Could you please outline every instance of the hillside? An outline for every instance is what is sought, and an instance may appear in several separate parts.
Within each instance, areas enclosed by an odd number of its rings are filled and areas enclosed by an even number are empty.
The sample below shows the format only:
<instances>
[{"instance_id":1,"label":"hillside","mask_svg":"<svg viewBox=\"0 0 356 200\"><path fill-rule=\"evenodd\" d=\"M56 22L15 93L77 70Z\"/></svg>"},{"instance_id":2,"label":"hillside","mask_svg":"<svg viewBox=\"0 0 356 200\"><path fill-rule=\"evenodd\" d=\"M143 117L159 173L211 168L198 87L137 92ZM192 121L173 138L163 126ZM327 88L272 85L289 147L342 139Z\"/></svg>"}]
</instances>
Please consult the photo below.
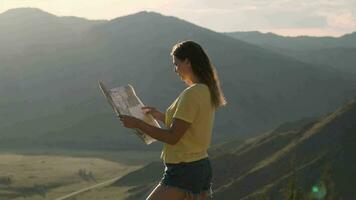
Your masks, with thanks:
<instances>
[{"instance_id":1,"label":"hillside","mask_svg":"<svg viewBox=\"0 0 356 200\"><path fill-rule=\"evenodd\" d=\"M290 162L294 162L294 169L297 173L298 179L302 188L309 193L314 185L317 185L322 176L323 168L327 165L331 165L332 171L332 178L335 184L334 188L335 195L346 199L350 199L355 196L354 192L352 188L355 183L356 179L353 173L352 165L356 161L353 155L355 143L355 135L356 125L354 122L356 118L356 100L347 104L333 113L319 119L303 131L295 133L295 138L284 145L279 150L256 163L253 168L240 176L236 176L233 180L220 186L217 192L217 198L222 199L229 197L250 199L256 195L260 191L266 190L268 193L276 195L273 199L278 198L275 192L284 187L288 179L291 175L291 170ZM251 183L254 183L252 187Z\"/></svg>"},{"instance_id":2,"label":"hillside","mask_svg":"<svg viewBox=\"0 0 356 200\"><path fill-rule=\"evenodd\" d=\"M104 80L110 87L130 83L135 87L137 93L146 104L155 106L163 112L185 86L174 73L169 54L171 47L175 42L187 39L197 40L205 48L217 67L224 91L228 101L228 106L217 112L213 143L235 137L250 137L272 128L283 122L313 116L332 111L356 94L356 82L349 74L308 64L195 25L180 19L151 12L141 12L107 21L91 24L89 28L80 28L80 34L67 31L68 27L76 23L69 18L62 24L62 18L37 10L23 10L15 15L19 22L13 24L15 30L25 26L28 30L22 33L28 41L36 41L43 36L43 41L60 41L58 34L66 40L59 44L47 43L51 51L41 45L37 48L32 45L13 57L0 57L4 62L0 67L0 91L3 96L0 102L0 145L10 148L29 146L29 147L54 146L58 148L123 149L160 149L160 144L147 147L121 127L98 89L97 80ZM0 23L10 22L7 17L15 10L0 14ZM35 24L47 19L48 26L27 26L28 20ZM4 41L12 38L9 34L0 36ZM39 15L40 19L28 16Z\"/></svg>"},{"instance_id":3,"label":"hillside","mask_svg":"<svg viewBox=\"0 0 356 200\"><path fill-rule=\"evenodd\" d=\"M232 33L225 33L234 38L245 41L249 43L258 45L262 47L276 52L311 64L328 66L349 73L356 73L356 66L355 68L356 59L355 55L356 51L356 45L354 41L356 41L356 33L352 33L339 37L309 37L305 36L293 37L287 37L281 36L271 33L249 32L236 32Z\"/></svg>"},{"instance_id":4,"label":"hillside","mask_svg":"<svg viewBox=\"0 0 356 200\"><path fill-rule=\"evenodd\" d=\"M1 163L0 174L0 200L53 200L70 193L88 187L115 177L120 177L131 171L136 170L139 166L130 165L109 161L101 158L87 157L62 156L48 155L27 155L5 154L0 154ZM116 193L120 197L120 193Z\"/></svg>"},{"instance_id":5,"label":"hillside","mask_svg":"<svg viewBox=\"0 0 356 200\"><path fill-rule=\"evenodd\" d=\"M74 42L76 43L81 38L81 34L89 30L91 26L106 22L102 20L88 20L76 17L58 17L56 16L36 8L18 8L16 9L12 9L0 14L0 30L1 28L0 39L1 44L0 51L0 56L10 59L14 56L19 56L30 51L32 55L36 52L43 53L55 52L66 47Z\"/></svg>"},{"instance_id":6,"label":"hillside","mask_svg":"<svg viewBox=\"0 0 356 200\"><path fill-rule=\"evenodd\" d=\"M356 75L356 69L355 65L356 61L356 57L353 55L356 55L356 48L339 47L337 48L329 48L314 50L301 50L297 51L285 49L281 49L277 48L273 49L275 51L302 61L316 65L320 65L329 66L333 68L347 73L351 73Z\"/></svg>"},{"instance_id":7,"label":"hillside","mask_svg":"<svg viewBox=\"0 0 356 200\"><path fill-rule=\"evenodd\" d=\"M316 119L307 119L283 124L277 128L263 135L247 141L243 145L237 144L235 151L227 150L222 146L219 150L224 154L211 155L213 170L213 178L215 199L232 199L255 200L268 196L272 199L282 199L283 192L290 181L297 180L296 184L304 190L305 196L321 195L333 199L351 199L355 197L354 187L356 180L353 167L356 162L356 157L354 156L356 140L355 134L356 130L356 100L353 100L333 112ZM130 195L143 197L160 178L163 170L162 166L152 163L137 171L132 172L118 180L117 184L123 186L134 185L138 188L148 188ZM312 188L317 186L326 193L312 192Z\"/></svg>"}]
</instances>

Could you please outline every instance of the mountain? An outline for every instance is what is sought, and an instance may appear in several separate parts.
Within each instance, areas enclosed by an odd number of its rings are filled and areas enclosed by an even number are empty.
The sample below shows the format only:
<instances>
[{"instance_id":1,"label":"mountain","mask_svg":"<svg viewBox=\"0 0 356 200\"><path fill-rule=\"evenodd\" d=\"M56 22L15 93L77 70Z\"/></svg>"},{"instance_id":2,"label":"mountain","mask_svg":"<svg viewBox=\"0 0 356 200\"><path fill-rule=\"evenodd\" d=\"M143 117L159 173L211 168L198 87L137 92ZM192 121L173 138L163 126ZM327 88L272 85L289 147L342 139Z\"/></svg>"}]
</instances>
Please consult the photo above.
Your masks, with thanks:
<instances>
[{"instance_id":1,"label":"mountain","mask_svg":"<svg viewBox=\"0 0 356 200\"><path fill-rule=\"evenodd\" d=\"M86 31L91 28L91 26L106 22L102 20L92 21L75 17L59 17L35 8L19 8L15 9L12 9L0 14L0 30L1 28L0 39L1 44L0 51L0 55L5 56L9 59L13 56L24 53L24 51L29 51L33 52L36 51L45 52L50 51L54 52L60 48L65 48L65 46L77 41L80 40L81 34Z\"/></svg>"},{"instance_id":2,"label":"mountain","mask_svg":"<svg viewBox=\"0 0 356 200\"><path fill-rule=\"evenodd\" d=\"M35 26L27 25L27 32L21 33L27 37L26 41L36 41L43 35L43 41L34 44L51 44L46 47L30 45L18 54L0 56L3 62L0 68L0 91L3 96L0 101L0 143L2 147L15 148L27 146L32 147L84 148L97 149L137 149L160 148L160 143L146 148L136 137L126 134L127 130L121 127L98 88L97 80L104 80L110 87L129 83L135 87L136 92L146 104L154 106L163 111L167 108L185 86L174 73L170 53L172 45L178 41L189 39L195 40L205 48L218 70L224 92L228 101L228 106L217 111L213 143L237 136L246 138L272 128L283 122L319 115L333 110L356 94L356 82L351 75L298 61L294 59L195 25L180 19L151 12L140 12L105 22L94 23L80 33L66 30L75 23L68 18L62 24L63 18L42 13L40 19L32 19L31 23L39 25L41 21L49 20L47 25L39 29ZM31 19L28 15L42 11L32 10L15 16L22 20ZM0 21L10 23L6 18L9 12L0 14ZM14 23L14 29L21 29L24 23ZM50 41L59 41L58 34L66 41L57 44ZM2 35L2 40L6 41L12 35ZM77 27L70 30L80 30Z\"/></svg>"},{"instance_id":3,"label":"mountain","mask_svg":"<svg viewBox=\"0 0 356 200\"><path fill-rule=\"evenodd\" d=\"M232 32L224 33L234 38L248 42L254 44L262 46L266 46L277 47L284 49L301 50L314 50L328 48L338 48L342 47L347 48L356 48L355 39L356 41L356 32L350 33L351 34L346 34L340 37L325 37L303 36L298 36L294 37L288 36L282 36L272 33L263 33L256 31L249 32Z\"/></svg>"},{"instance_id":4,"label":"mountain","mask_svg":"<svg viewBox=\"0 0 356 200\"><path fill-rule=\"evenodd\" d=\"M264 48L269 49L281 54L309 63L316 65L322 65L329 66L336 69L341 70L347 73L352 73L356 74L356 66L355 68L356 59L355 55L356 51L356 45L354 41L356 40L356 32L345 35L337 38L331 37L309 37L305 36L293 37L284 37L271 33L249 32L236 32L232 33L225 33L234 38L258 45Z\"/></svg>"},{"instance_id":5,"label":"mountain","mask_svg":"<svg viewBox=\"0 0 356 200\"><path fill-rule=\"evenodd\" d=\"M310 64L329 66L336 69L349 73L356 75L356 67L355 65L356 61L356 57L353 55L356 55L356 48L338 47L340 48L328 48L316 50L295 51L291 50L281 49L274 49L278 52L284 52L283 54L305 62L312 63Z\"/></svg>"},{"instance_id":6,"label":"mountain","mask_svg":"<svg viewBox=\"0 0 356 200\"><path fill-rule=\"evenodd\" d=\"M214 199L239 199L246 200L269 199L283 199L283 194L290 189L290 183L296 184L293 191L304 191L304 196L327 199L353 199L355 195L354 186L356 182L354 166L356 159L354 155L356 140L356 99L347 103L335 111L315 119L304 119L283 124L269 132L249 140L242 144L238 141L234 150L226 150L223 145L217 148L219 154L210 154L213 170ZM137 186L131 191L129 196L141 199L159 181L163 171L163 165L157 162L150 164L119 179L114 185L125 186Z\"/></svg>"}]
</instances>

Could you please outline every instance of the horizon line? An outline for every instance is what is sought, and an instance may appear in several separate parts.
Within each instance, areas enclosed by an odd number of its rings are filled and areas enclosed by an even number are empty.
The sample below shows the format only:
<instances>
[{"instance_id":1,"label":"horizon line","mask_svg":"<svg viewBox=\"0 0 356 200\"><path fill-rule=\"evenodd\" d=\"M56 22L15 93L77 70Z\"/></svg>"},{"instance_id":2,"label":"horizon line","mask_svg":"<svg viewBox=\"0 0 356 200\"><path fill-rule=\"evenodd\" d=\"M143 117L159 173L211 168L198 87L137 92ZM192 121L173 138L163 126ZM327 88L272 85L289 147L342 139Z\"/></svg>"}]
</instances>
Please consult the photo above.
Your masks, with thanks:
<instances>
[{"instance_id":1,"label":"horizon line","mask_svg":"<svg viewBox=\"0 0 356 200\"><path fill-rule=\"evenodd\" d=\"M124 14L116 17L110 18L93 18L81 16L73 15L60 15L53 13L50 12L38 7L15 7L17 8L12 8L5 10L2 12L0 14L1 15L7 12L12 10L23 9L36 9L49 14L53 15L57 17L74 17L84 19L90 21L109 21L107 22L114 20L118 18L124 17L137 14L143 12L152 13L156 13L162 15L162 16L173 17L180 19L182 19L180 17L172 15L167 15L160 12L149 10L142 10L133 12L128 14ZM324 37L339 38L349 34L356 33L356 30L351 32L348 32L337 35L325 35L321 34L313 35L305 33L293 34L286 34L288 33L282 34L281 32L271 31L267 29L257 30L259 29L243 30L223 31L219 31L208 28L209 29L215 32L220 33L224 33L245 32L258 32L264 34L272 34L283 37L317 37L321 38ZM192 22L185 19L182 20L184 20L188 22L202 27L207 28L207 27L202 26ZM283 33L283 29L279 29L282 30Z\"/></svg>"}]
</instances>

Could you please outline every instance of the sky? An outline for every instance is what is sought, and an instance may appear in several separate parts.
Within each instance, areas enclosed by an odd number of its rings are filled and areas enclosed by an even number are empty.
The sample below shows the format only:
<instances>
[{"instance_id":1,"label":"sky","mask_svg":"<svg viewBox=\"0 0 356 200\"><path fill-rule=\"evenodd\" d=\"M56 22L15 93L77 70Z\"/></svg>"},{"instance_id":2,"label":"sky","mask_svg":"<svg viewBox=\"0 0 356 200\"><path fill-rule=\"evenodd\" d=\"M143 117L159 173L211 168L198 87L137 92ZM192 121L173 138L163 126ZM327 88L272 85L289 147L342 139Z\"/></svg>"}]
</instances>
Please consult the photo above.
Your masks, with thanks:
<instances>
[{"instance_id":1,"label":"sky","mask_svg":"<svg viewBox=\"0 0 356 200\"><path fill-rule=\"evenodd\" d=\"M292 36L301 35L328 36L339 36L356 31L356 0L277 0L0 0L0 13L12 8L25 7L35 7L59 16L74 16L83 17L89 19L111 19L145 10L161 13L165 15L174 16L218 32L249 31L273 32L282 35Z\"/></svg>"}]
</instances>

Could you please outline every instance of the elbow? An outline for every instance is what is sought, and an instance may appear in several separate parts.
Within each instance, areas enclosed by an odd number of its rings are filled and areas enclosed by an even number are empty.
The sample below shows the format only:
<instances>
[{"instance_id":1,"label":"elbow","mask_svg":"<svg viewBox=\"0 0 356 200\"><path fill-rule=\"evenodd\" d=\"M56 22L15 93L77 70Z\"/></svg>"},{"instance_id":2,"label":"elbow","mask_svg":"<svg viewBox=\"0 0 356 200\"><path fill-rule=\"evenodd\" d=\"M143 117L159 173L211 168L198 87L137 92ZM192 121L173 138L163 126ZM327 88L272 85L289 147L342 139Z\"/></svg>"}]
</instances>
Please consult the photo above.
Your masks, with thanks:
<instances>
[{"instance_id":1,"label":"elbow","mask_svg":"<svg viewBox=\"0 0 356 200\"><path fill-rule=\"evenodd\" d=\"M173 139L166 142L169 143L167 144L174 145L178 143L178 140L177 139Z\"/></svg>"},{"instance_id":2,"label":"elbow","mask_svg":"<svg viewBox=\"0 0 356 200\"><path fill-rule=\"evenodd\" d=\"M168 144L173 145L177 144L180 138L174 137L173 137L168 141L167 142Z\"/></svg>"},{"instance_id":3,"label":"elbow","mask_svg":"<svg viewBox=\"0 0 356 200\"><path fill-rule=\"evenodd\" d=\"M170 137L166 139L170 141L167 141L168 144L172 145L176 145L182 137L184 133L184 132L175 131L171 130L169 134L170 136Z\"/></svg>"}]
</instances>

